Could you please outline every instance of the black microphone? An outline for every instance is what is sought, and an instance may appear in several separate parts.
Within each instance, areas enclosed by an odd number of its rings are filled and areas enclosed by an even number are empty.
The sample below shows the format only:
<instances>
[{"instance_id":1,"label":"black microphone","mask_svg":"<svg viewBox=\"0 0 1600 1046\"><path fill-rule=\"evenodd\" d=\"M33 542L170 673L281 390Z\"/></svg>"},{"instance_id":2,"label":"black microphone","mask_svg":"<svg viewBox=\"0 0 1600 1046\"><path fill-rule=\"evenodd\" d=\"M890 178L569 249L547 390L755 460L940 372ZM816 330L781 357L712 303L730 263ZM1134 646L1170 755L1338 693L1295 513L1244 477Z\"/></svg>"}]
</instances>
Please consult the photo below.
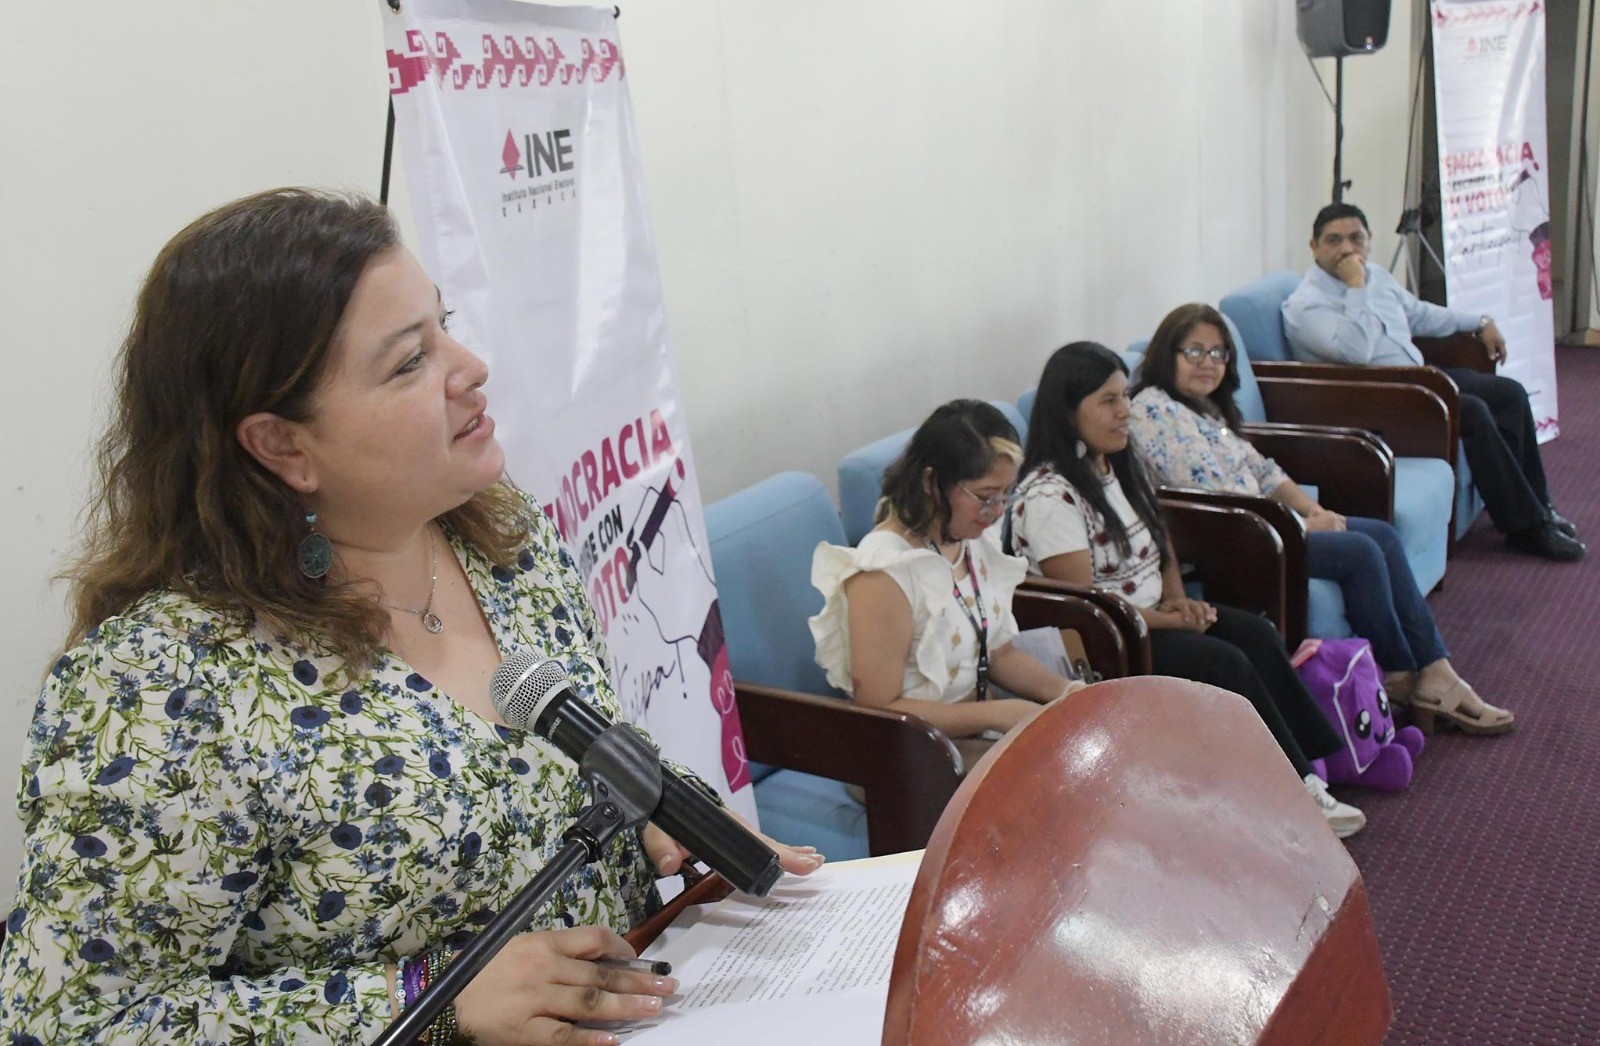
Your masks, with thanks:
<instances>
[{"instance_id":1,"label":"black microphone","mask_svg":"<svg viewBox=\"0 0 1600 1046\"><path fill-rule=\"evenodd\" d=\"M698 788L663 765L661 800L649 819L743 893L759 897L766 896L783 873L776 853ZM494 672L490 688L493 706L511 728L530 729L578 763L603 732L614 725L604 714L574 694L562 665L526 647L513 650Z\"/></svg>"}]
</instances>

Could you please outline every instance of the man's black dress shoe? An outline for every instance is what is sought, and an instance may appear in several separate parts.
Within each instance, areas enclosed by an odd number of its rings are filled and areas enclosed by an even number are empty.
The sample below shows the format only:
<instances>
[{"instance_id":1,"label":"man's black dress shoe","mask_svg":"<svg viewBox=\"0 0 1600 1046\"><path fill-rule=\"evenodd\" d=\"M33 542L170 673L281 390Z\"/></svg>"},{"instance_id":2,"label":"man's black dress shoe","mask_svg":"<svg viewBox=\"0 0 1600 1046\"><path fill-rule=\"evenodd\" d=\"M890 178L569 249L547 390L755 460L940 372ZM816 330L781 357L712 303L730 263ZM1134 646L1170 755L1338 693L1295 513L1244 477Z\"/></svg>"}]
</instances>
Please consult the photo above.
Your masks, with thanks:
<instances>
[{"instance_id":1,"label":"man's black dress shoe","mask_svg":"<svg viewBox=\"0 0 1600 1046\"><path fill-rule=\"evenodd\" d=\"M1547 521L1569 538L1578 539L1578 532L1576 526L1556 510L1553 505L1547 505Z\"/></svg>"},{"instance_id":2,"label":"man's black dress shoe","mask_svg":"<svg viewBox=\"0 0 1600 1046\"><path fill-rule=\"evenodd\" d=\"M1508 536L1508 545L1516 551L1556 561L1571 562L1582 559L1586 554L1586 547L1582 542L1566 534L1553 522L1548 521Z\"/></svg>"}]
</instances>

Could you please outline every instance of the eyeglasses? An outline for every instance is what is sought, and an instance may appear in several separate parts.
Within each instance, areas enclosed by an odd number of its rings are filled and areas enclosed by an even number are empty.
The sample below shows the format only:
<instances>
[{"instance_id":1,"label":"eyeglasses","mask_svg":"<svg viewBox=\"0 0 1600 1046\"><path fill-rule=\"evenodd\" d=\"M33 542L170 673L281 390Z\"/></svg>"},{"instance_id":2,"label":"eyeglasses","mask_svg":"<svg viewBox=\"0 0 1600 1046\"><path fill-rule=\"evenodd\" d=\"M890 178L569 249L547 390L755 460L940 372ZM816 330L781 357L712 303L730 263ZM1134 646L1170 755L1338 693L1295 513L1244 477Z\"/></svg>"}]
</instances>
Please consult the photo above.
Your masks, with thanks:
<instances>
[{"instance_id":1,"label":"eyeglasses","mask_svg":"<svg viewBox=\"0 0 1600 1046\"><path fill-rule=\"evenodd\" d=\"M1321 237L1319 242L1323 245L1330 248L1338 248L1348 241L1352 247L1359 250L1365 248L1371 240L1367 232L1356 232L1347 237L1340 233L1328 232Z\"/></svg>"},{"instance_id":2,"label":"eyeglasses","mask_svg":"<svg viewBox=\"0 0 1600 1046\"><path fill-rule=\"evenodd\" d=\"M1207 359L1220 364L1225 364L1231 357L1231 350L1224 346L1209 347L1193 346L1185 346L1177 350L1192 364L1198 364Z\"/></svg>"},{"instance_id":3,"label":"eyeglasses","mask_svg":"<svg viewBox=\"0 0 1600 1046\"><path fill-rule=\"evenodd\" d=\"M987 497L980 496L963 485L958 484L958 488L972 498L978 505L981 512L990 513L1003 510L1016 491L1014 486L994 495Z\"/></svg>"}]
</instances>

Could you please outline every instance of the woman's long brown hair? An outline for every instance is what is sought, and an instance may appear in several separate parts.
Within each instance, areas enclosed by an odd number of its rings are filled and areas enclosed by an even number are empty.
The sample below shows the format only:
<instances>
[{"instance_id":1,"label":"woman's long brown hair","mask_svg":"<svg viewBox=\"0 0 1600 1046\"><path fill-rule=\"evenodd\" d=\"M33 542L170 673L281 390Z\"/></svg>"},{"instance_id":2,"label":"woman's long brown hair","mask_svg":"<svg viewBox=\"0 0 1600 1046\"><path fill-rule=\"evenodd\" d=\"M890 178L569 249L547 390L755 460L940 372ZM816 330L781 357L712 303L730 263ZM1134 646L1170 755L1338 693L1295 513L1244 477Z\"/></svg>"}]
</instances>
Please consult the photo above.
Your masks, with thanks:
<instances>
[{"instance_id":1,"label":"woman's long brown hair","mask_svg":"<svg viewBox=\"0 0 1600 1046\"><path fill-rule=\"evenodd\" d=\"M359 277L372 259L400 245L390 212L368 198L297 189L278 189L237 200L198 218L163 247L141 289L130 330L119 354L115 411L97 450L98 483L87 509L80 549L63 576L71 584L69 645L153 590L169 589L185 594L240 627L263 626L278 636L324 649L359 670L383 645L389 615L352 584L305 577L298 568L297 546L307 530L300 498L244 450L234 435L241 419L265 410L296 422L310 419L315 391L329 367L336 330ZM512 488L499 484L439 518L441 523L500 565L510 565L527 535L526 504Z\"/></svg>"}]
</instances>

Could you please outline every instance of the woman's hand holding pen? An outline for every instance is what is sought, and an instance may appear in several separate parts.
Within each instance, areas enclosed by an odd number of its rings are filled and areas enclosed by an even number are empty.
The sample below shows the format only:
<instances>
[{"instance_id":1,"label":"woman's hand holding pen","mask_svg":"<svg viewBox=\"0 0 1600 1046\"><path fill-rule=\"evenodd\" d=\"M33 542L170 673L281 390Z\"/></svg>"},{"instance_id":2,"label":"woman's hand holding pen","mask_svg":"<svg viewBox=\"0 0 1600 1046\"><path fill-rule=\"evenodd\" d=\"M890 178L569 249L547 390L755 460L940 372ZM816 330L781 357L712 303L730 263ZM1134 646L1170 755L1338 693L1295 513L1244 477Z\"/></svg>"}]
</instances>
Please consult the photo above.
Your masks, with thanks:
<instances>
[{"instance_id":1,"label":"woman's hand holding pen","mask_svg":"<svg viewBox=\"0 0 1600 1046\"><path fill-rule=\"evenodd\" d=\"M462 992L455 1003L459 1027L485 1046L607 1046L618 1041L615 1035L601 1030L574 1028L573 1022L647 1019L659 1013L664 999L678 990L675 979L602 959L632 959L634 951L623 938L603 927L586 926L562 930L524 933L512 939Z\"/></svg>"},{"instance_id":2,"label":"woman's hand holding pen","mask_svg":"<svg viewBox=\"0 0 1600 1046\"><path fill-rule=\"evenodd\" d=\"M525 933L513 939L458 997L456 1008L459 1027L487 1046L545 1046L608 1046L619 1039L607 1030L576 1028L573 1023L649 1019L660 1012L663 999L676 991L678 984L660 966L635 960L633 949L623 938L602 927L588 926L556 931ZM647 824L641 834L646 853L661 874L675 874L691 855L657 827ZM813 847L790 847L761 835L776 852L785 871L802 875L815 871L825 860Z\"/></svg>"}]
</instances>

